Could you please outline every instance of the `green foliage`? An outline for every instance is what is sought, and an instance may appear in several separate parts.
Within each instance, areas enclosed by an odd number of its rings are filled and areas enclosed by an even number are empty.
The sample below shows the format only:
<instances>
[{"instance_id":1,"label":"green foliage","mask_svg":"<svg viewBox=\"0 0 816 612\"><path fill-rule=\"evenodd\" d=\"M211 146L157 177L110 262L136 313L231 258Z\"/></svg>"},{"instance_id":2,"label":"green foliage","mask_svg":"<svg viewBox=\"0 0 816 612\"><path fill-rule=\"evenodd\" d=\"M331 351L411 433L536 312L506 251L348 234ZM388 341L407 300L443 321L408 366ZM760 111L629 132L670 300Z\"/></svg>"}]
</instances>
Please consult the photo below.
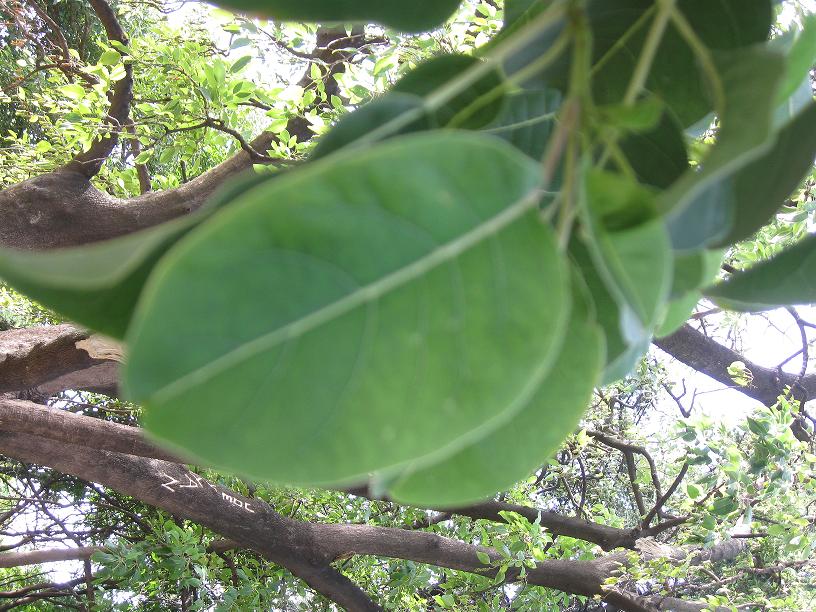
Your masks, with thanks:
<instances>
[{"instance_id":1,"label":"green foliage","mask_svg":"<svg viewBox=\"0 0 816 612\"><path fill-rule=\"evenodd\" d=\"M52 74L52 91L37 94L56 118L43 134L60 133L62 151L87 148L100 131L82 117L99 117L109 86L122 77L124 60L143 67L152 95L134 105L136 117L156 117L134 130L143 150L132 162L153 168L205 168L230 151L228 133L265 120L276 137L270 154L308 160L226 196L206 214L123 239L54 255L0 253L3 278L59 311L130 343L126 383L132 398L144 403L153 434L221 467L283 483L337 485L369 478L401 500L461 504L507 486L540 463L575 426L593 385L618 381L639 363L654 334L667 334L681 324L714 276L724 248L764 230L810 167L816 150L816 106L800 88L814 54L811 22L796 40L768 41L773 14L771 1L542 0L510 2L502 32L496 7L480 4L472 10L477 29L425 63L435 44L424 34L370 58L366 81L353 65L335 81L343 97L326 91L325 66L312 62L307 85L264 87L253 81L250 56L217 54L205 38L135 37L129 48L103 48L90 69L100 82L91 88ZM405 31L438 27L456 7L450 3L267 1L226 4L288 19L379 22ZM706 293L738 308L809 302L816 296L807 265L813 242L809 239ZM227 16L231 50L247 46L261 30L249 19ZM275 26L279 41L294 57L315 26ZM289 119L298 115L321 136L315 148L286 131ZM713 130L705 144L689 144L683 130L703 119ZM718 516L735 512L733 495L722 495L710 508ZM222 127L202 145L192 135L204 125ZM132 193L135 173L128 179L118 190ZM39 156L57 155L45 145L34 148ZM516 442L541 430L536 444ZM170 134L188 134L162 147ZM347 106L360 106L338 121Z\"/></svg>"}]
</instances>

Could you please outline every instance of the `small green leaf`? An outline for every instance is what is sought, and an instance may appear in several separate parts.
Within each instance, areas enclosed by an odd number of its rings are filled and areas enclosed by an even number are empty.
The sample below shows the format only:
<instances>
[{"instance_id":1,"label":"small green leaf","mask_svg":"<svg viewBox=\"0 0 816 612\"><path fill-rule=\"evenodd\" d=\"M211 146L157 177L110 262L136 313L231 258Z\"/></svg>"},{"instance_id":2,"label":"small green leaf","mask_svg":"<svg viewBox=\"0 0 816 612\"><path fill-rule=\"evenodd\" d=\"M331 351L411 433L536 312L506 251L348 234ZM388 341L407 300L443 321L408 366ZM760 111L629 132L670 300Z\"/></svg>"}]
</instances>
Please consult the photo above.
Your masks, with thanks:
<instances>
[{"instance_id":1,"label":"small green leaf","mask_svg":"<svg viewBox=\"0 0 816 612\"><path fill-rule=\"evenodd\" d=\"M492 563L488 554L481 551L477 551L476 554L478 559L482 564L486 565L490 565Z\"/></svg>"},{"instance_id":2,"label":"small green leaf","mask_svg":"<svg viewBox=\"0 0 816 612\"><path fill-rule=\"evenodd\" d=\"M82 98L85 94L84 88L80 85L76 83L69 83L71 84L64 85L59 88L60 92L67 97L73 100L78 100Z\"/></svg>"},{"instance_id":3,"label":"small green leaf","mask_svg":"<svg viewBox=\"0 0 816 612\"><path fill-rule=\"evenodd\" d=\"M711 512L718 516L725 516L737 510L739 506L736 500L731 497L723 497L715 500L711 505Z\"/></svg>"},{"instance_id":4,"label":"small green leaf","mask_svg":"<svg viewBox=\"0 0 816 612\"><path fill-rule=\"evenodd\" d=\"M626 306L632 310L643 329L650 330L656 323L670 291L672 261L667 234L661 220L654 218L654 194L642 186L620 175L599 171L589 171L586 181L586 195L591 222L589 226L594 239L589 245L593 261L611 294L621 307ZM627 337L627 326L624 324L623 333Z\"/></svg>"},{"instance_id":5,"label":"small green leaf","mask_svg":"<svg viewBox=\"0 0 816 612\"><path fill-rule=\"evenodd\" d=\"M131 396L148 407L148 428L157 436L219 466L270 480L294 483L337 483L403 464L444 449L448 454L503 424L525 405L549 370L562 338L569 305L565 264L552 232L538 215L539 166L498 139L461 132L409 136L300 168L249 192L187 237L153 274L129 333L130 353L124 380ZM486 284L501 286L500 299L483 289Z\"/></svg>"},{"instance_id":6,"label":"small green leaf","mask_svg":"<svg viewBox=\"0 0 816 612\"><path fill-rule=\"evenodd\" d=\"M109 50L102 53L99 60L100 64L111 66L120 63L122 59L121 55L115 50Z\"/></svg>"},{"instance_id":7,"label":"small green leaf","mask_svg":"<svg viewBox=\"0 0 816 612\"><path fill-rule=\"evenodd\" d=\"M252 56L247 55L239 58L230 66L230 73L238 73L249 64L252 60Z\"/></svg>"}]
</instances>

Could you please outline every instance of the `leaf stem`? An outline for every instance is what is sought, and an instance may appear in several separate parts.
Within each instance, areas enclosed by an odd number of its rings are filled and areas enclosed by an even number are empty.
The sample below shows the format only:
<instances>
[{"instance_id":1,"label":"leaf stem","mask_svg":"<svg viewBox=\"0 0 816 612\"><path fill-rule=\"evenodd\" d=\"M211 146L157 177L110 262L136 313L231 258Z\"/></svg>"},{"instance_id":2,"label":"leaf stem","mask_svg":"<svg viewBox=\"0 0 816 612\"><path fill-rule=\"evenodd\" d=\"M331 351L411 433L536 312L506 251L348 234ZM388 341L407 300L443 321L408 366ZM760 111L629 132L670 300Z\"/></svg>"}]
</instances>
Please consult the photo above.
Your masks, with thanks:
<instances>
[{"instance_id":1,"label":"leaf stem","mask_svg":"<svg viewBox=\"0 0 816 612\"><path fill-rule=\"evenodd\" d=\"M623 104L631 107L636 101L638 96L645 86L656 55L669 21L675 8L676 0L659 0L660 8L652 23L638 61L624 97Z\"/></svg>"}]
</instances>

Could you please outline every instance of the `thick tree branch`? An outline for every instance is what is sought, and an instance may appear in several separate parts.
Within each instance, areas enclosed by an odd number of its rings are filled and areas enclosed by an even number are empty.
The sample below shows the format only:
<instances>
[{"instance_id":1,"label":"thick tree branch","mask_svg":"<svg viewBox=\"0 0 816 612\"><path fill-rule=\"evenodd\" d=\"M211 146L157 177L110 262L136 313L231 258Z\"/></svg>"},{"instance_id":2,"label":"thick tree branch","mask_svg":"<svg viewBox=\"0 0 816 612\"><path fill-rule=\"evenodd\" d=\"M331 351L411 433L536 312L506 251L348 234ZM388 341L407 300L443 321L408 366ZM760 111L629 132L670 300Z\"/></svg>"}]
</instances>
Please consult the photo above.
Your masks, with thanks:
<instances>
[{"instance_id":1,"label":"thick tree branch","mask_svg":"<svg viewBox=\"0 0 816 612\"><path fill-rule=\"evenodd\" d=\"M184 462L178 455L166 451L148 441L140 429L72 413L65 410L43 406L29 401L0 398L0 430L29 435L49 440L74 444L91 449L107 450L136 456L153 458L178 463Z\"/></svg>"},{"instance_id":2,"label":"thick tree branch","mask_svg":"<svg viewBox=\"0 0 816 612\"><path fill-rule=\"evenodd\" d=\"M140 452L144 450L143 442L133 436L138 430L83 416L65 416L74 422L36 426L30 425L38 417L27 418L18 412L28 408L51 417L56 410L38 407L27 402L3 401L4 416L0 417L0 452L19 460L48 466L65 473L102 484L208 528L243 547L254 550L274 562L287 568L320 592L352 610L378 610L366 595L329 565L335 559L352 554L362 554L398 558L487 575L495 574L495 567L482 564L476 552L487 554L493 563L500 563L502 557L495 550L469 544L434 534L410 530L353 525L331 525L302 523L283 517L262 501L245 497L206 480L177 463L103 450L117 445L102 439L101 432L107 432L112 440L118 439L125 448ZM627 561L629 553L621 552L604 556L592 561L553 560L540 563L526 575L528 583L582 595L605 594L604 581L615 574ZM638 543L637 550L646 558L663 557L684 560L689 553L676 548ZM736 544L727 541L723 550L716 547L704 553L695 553L694 563L703 559L722 560L740 551L745 544L743 539ZM86 424L96 420L95 432L74 442L88 442L90 446L65 441L81 431L71 427L73 423ZM510 581L518 579L520 574L511 569L507 576ZM18 433L17 425L39 434Z\"/></svg>"},{"instance_id":3,"label":"thick tree branch","mask_svg":"<svg viewBox=\"0 0 816 612\"><path fill-rule=\"evenodd\" d=\"M687 324L671 335L654 341L656 346L677 360L727 386L735 389L767 406L773 406L784 392L786 387L790 387L793 397L800 401L805 401L816 394L816 375L797 376L785 372L780 369L771 369L747 360L740 354L726 347ZM728 372L728 367L736 361L742 361L753 376L751 382L744 386L736 385ZM798 420L792 424L791 430L800 441L809 441L811 436Z\"/></svg>"},{"instance_id":4,"label":"thick tree branch","mask_svg":"<svg viewBox=\"0 0 816 612\"><path fill-rule=\"evenodd\" d=\"M160 460L109 452L24 434L4 432L0 432L0 452L21 461L43 465L74 476L102 484L169 512L202 525L288 569L315 589L350 610L379 610L359 588L329 566L311 525L299 523L281 516L261 500L248 498L204 479L181 465Z\"/></svg>"},{"instance_id":5,"label":"thick tree branch","mask_svg":"<svg viewBox=\"0 0 816 612\"><path fill-rule=\"evenodd\" d=\"M88 178L95 176L118 142L118 134L128 122L133 88L133 70L130 63L125 62L124 67L125 76L117 82L109 96L110 105L108 112L107 121L112 127L109 133L93 143L89 150L75 156L73 160L58 171L76 172ZM88 0L105 30L108 40L128 45L128 39L112 7L104 0Z\"/></svg>"},{"instance_id":6,"label":"thick tree branch","mask_svg":"<svg viewBox=\"0 0 816 612\"><path fill-rule=\"evenodd\" d=\"M115 198L93 186L89 179L99 169L92 164L101 163L108 154L103 149L114 146L116 133L98 142L93 151L56 171L18 183L0 192L0 246L25 250L39 250L75 246L112 238L148 228L195 211L227 180L250 169L258 158L247 150L263 156L278 136L266 130L250 142L240 152L203 174L174 189L158 192L149 192L126 200ZM345 62L351 52L343 50L367 42L357 30L349 38L343 29L321 27L318 32L315 57L330 68L322 77L327 96L339 90L335 77L345 70ZM302 143L315 136L306 118L298 116L289 120L285 129ZM129 119L127 112L120 116L118 110L115 120L125 127ZM313 85L308 70L301 83Z\"/></svg>"},{"instance_id":7,"label":"thick tree branch","mask_svg":"<svg viewBox=\"0 0 816 612\"><path fill-rule=\"evenodd\" d=\"M89 337L89 332L69 324L27 328L0 332L0 393L15 391L36 387L59 377L101 364L104 360L94 359L85 351L76 347L77 343Z\"/></svg>"},{"instance_id":8,"label":"thick tree branch","mask_svg":"<svg viewBox=\"0 0 816 612\"><path fill-rule=\"evenodd\" d=\"M88 559L96 552L104 550L104 547L94 546L85 546L74 548L45 549L30 551L6 553L0 554L0 568L7 568L62 561L77 560L83 560Z\"/></svg>"},{"instance_id":9,"label":"thick tree branch","mask_svg":"<svg viewBox=\"0 0 816 612\"><path fill-rule=\"evenodd\" d=\"M113 395L117 392L119 363L115 360L96 354L92 355L81 346L91 337L89 332L69 324L44 326L0 332L0 393L15 392L31 389L47 397L68 389L83 390Z\"/></svg>"},{"instance_id":10,"label":"thick tree branch","mask_svg":"<svg viewBox=\"0 0 816 612\"><path fill-rule=\"evenodd\" d=\"M656 346L677 360L727 386L732 387L751 398L769 406L774 405L786 386L797 387L809 397L816 397L816 375L809 375L801 378L783 371L765 367L745 359L742 355L728 348L689 325L684 325L675 334L653 341ZM728 367L736 361L742 361L754 377L748 386L736 386L728 371Z\"/></svg>"}]
</instances>

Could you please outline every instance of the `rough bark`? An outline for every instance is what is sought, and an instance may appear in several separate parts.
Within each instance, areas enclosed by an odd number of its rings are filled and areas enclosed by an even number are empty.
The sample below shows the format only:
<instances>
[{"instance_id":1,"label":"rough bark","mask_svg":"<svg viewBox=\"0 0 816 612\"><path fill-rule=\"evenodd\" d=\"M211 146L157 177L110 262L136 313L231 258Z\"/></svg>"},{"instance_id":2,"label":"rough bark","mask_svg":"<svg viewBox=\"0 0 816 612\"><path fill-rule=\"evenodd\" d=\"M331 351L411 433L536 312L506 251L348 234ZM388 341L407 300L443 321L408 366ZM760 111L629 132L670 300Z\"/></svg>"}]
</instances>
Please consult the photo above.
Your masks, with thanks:
<instances>
[{"instance_id":1,"label":"rough bark","mask_svg":"<svg viewBox=\"0 0 816 612\"><path fill-rule=\"evenodd\" d=\"M142 430L37 404L30 401L0 398L0 429L78 445L90 449L97 449L180 463L186 462L179 455L168 451L146 439ZM516 512L531 522L538 520L540 525L555 535L562 535L598 544L605 550L620 548L636 549L637 540L659 532L659 529L649 530L616 528L530 507L494 501L487 501L482 503L460 508L443 509L443 511L473 518L504 522L499 513L503 511ZM350 489L345 492L371 499L376 498L364 489Z\"/></svg>"},{"instance_id":2,"label":"rough bark","mask_svg":"<svg viewBox=\"0 0 816 612\"><path fill-rule=\"evenodd\" d=\"M76 347L76 343L88 338L90 333L72 325L62 325L37 327L0 332L0 393L36 387L61 376L101 364L102 360L93 359L87 352Z\"/></svg>"}]
</instances>

